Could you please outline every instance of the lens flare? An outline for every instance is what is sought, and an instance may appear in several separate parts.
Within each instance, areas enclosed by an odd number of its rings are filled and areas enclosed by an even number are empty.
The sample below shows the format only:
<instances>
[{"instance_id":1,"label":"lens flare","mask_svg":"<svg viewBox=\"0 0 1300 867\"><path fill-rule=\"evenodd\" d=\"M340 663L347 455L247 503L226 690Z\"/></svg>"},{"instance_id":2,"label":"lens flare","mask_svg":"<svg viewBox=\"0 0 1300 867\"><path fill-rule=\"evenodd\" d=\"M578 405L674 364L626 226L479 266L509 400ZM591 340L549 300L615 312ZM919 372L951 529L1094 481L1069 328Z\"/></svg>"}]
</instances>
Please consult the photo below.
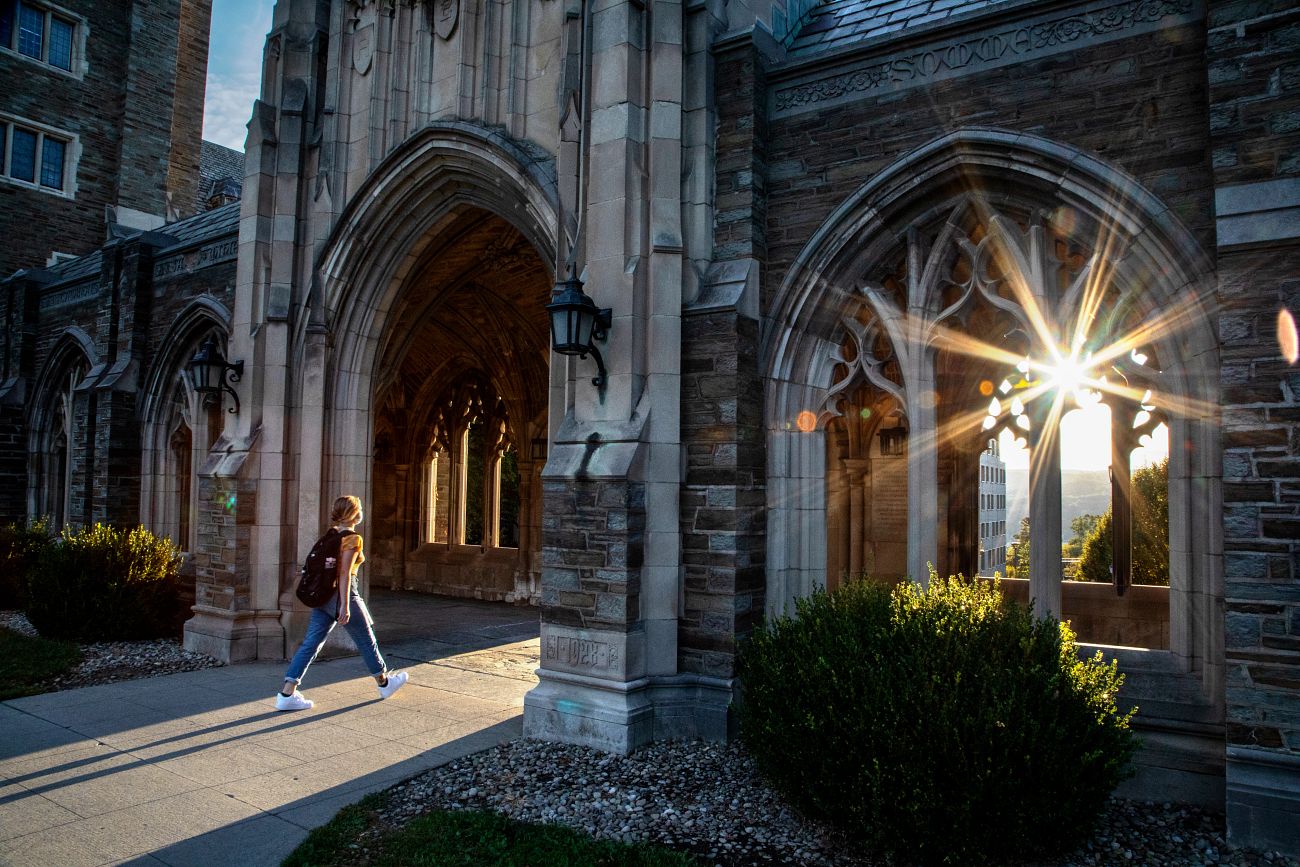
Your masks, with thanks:
<instances>
[{"instance_id":1,"label":"lens flare","mask_svg":"<svg viewBox=\"0 0 1300 867\"><path fill-rule=\"evenodd\" d=\"M980 394L987 397L992 395L994 390L994 384L989 380L982 380L979 384L979 390Z\"/></svg>"},{"instance_id":2,"label":"lens flare","mask_svg":"<svg viewBox=\"0 0 1300 867\"><path fill-rule=\"evenodd\" d=\"M1300 357L1300 336L1297 332L1297 326L1294 318L1290 311L1285 308L1279 311L1277 319L1277 328L1278 342L1283 356L1289 364L1295 364Z\"/></svg>"},{"instance_id":3,"label":"lens flare","mask_svg":"<svg viewBox=\"0 0 1300 867\"><path fill-rule=\"evenodd\" d=\"M812 432L816 426L816 417L811 411L805 410L798 414L796 421L796 425L801 432Z\"/></svg>"}]
</instances>

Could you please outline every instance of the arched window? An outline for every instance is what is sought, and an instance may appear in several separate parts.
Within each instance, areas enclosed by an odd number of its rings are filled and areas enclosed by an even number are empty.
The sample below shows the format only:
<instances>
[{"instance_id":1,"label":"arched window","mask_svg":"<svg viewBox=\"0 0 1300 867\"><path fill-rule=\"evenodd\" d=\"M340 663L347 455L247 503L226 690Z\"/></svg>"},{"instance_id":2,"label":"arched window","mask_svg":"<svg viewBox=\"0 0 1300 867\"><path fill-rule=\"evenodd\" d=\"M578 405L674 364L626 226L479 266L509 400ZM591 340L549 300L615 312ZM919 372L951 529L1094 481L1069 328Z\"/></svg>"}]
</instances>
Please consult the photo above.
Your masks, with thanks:
<instances>
[{"instance_id":1,"label":"arched window","mask_svg":"<svg viewBox=\"0 0 1300 867\"><path fill-rule=\"evenodd\" d=\"M1026 575L1017 591L1040 612L1072 619L1080 595L1103 594L1105 605L1140 610L1140 596L1160 596L1161 635L1127 642L1170 652L1142 663L1199 675L1207 685L1223 674L1216 654L1215 610L1221 599L1218 537L1204 528L1204 506L1218 491L1217 342L1208 308L1210 262L1172 212L1122 172L1072 148L1029 135L974 129L950 133L880 171L831 215L796 258L771 304L764 331L768 462L767 605L770 612L788 611L792 601L838 575L836 547L855 532L842 518L842 476L835 444L869 402L850 397L868 385L893 396L906 431L906 494L894 499L906 512L906 574L924 581L931 563L939 573L975 573L1004 557L1006 572ZM1125 567L1122 541L1110 583L1063 582L1070 522L1063 519L1061 418L1076 405L1075 391L1105 395L1114 419L1093 437L1129 447L1164 421L1173 443L1166 468L1168 588L1142 586L1132 581L1137 554ZM1106 484L1118 534L1132 525L1139 462L1115 462ZM1009 454L1002 432L1024 441L1029 456L1021 468ZM1000 466L980 456L997 437ZM889 383L877 375L888 362L900 373ZM1083 640L1112 643L1102 629ZM1016 497L1022 478L1028 497Z\"/></svg>"},{"instance_id":2,"label":"arched window","mask_svg":"<svg viewBox=\"0 0 1300 867\"><path fill-rule=\"evenodd\" d=\"M224 421L222 409L217 401L196 393L186 372L186 365L204 341L211 336L224 346L225 338L224 326L217 324L212 313L205 308L196 315L179 319L175 332L164 341L166 348L146 381L142 451L141 522L155 532L169 537L184 551L193 552L198 544L198 472L208 452L221 434Z\"/></svg>"},{"instance_id":3,"label":"arched window","mask_svg":"<svg viewBox=\"0 0 1300 867\"><path fill-rule=\"evenodd\" d=\"M28 511L31 518L48 517L56 528L85 521L86 516L79 514L74 500L75 468L79 451L92 447L85 441L90 434L84 429L91 420L85 417L84 397L77 392L90 368L87 351L90 342L82 336L74 336L56 345L38 386L31 417L29 449L30 460L28 498Z\"/></svg>"},{"instance_id":4,"label":"arched window","mask_svg":"<svg viewBox=\"0 0 1300 867\"><path fill-rule=\"evenodd\" d=\"M432 429L422 468L422 542L510 548L518 547L520 487L517 455L505 406L480 376L467 376L445 392L431 413Z\"/></svg>"}]
</instances>

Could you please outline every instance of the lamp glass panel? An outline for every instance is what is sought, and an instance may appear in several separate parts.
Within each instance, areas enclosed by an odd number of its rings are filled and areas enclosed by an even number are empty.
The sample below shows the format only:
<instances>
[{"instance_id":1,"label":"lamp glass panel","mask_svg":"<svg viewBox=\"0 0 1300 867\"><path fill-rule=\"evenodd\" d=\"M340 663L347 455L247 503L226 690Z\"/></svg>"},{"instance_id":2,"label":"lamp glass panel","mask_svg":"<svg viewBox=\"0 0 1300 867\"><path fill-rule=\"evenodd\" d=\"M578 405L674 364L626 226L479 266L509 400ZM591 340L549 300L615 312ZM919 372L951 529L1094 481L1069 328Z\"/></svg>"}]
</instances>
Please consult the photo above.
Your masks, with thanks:
<instances>
[{"instance_id":1,"label":"lamp glass panel","mask_svg":"<svg viewBox=\"0 0 1300 867\"><path fill-rule=\"evenodd\" d=\"M564 309L554 309L550 311L552 336L552 345L555 350L562 352L567 343L568 323L568 311Z\"/></svg>"},{"instance_id":2,"label":"lamp glass panel","mask_svg":"<svg viewBox=\"0 0 1300 867\"><path fill-rule=\"evenodd\" d=\"M590 347L592 343L592 336L596 319L596 312L593 306L585 306L575 310L576 321L575 326L575 343L579 346L585 348Z\"/></svg>"}]
</instances>

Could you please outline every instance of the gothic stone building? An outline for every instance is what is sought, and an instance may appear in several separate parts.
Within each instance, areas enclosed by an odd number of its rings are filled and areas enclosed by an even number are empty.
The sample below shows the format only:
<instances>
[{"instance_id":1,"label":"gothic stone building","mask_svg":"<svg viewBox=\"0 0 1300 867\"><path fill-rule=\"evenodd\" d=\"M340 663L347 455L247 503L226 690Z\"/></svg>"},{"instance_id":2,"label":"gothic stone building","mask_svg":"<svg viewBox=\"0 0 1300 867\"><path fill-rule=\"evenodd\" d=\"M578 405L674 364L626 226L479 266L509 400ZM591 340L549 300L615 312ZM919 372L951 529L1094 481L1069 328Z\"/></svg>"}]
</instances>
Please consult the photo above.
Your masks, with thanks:
<instances>
[{"instance_id":1,"label":"gothic stone building","mask_svg":"<svg viewBox=\"0 0 1300 867\"><path fill-rule=\"evenodd\" d=\"M28 512L50 511L59 496L79 521L138 509L188 544L198 586L186 645L229 660L285 657L306 621L290 590L299 562L323 525L330 500L360 493L368 504L369 584L534 603L541 609L540 683L526 698L527 734L625 752L658 737L726 738L738 642L801 595L865 570L882 578L979 571L981 459L990 438L1011 430L1031 455L1029 577L1004 583L1041 613L1068 618L1127 672L1145 746L1133 790L1226 806L1233 841L1300 850L1300 385L1291 312L1300 305L1300 11L1284 0L279 0L266 44L261 97L252 108L230 292L225 248L147 234L104 251L73 292L70 273L9 284L7 374L28 389L11 405L7 441L10 472L22 470ZM1118 591L1107 585L1062 582L1059 399L1081 376L1106 377L1113 453L1125 457L1158 423L1168 429L1168 584ZM611 322L586 358L552 352L546 307L554 285L578 279ZM227 357L244 363L234 397L215 410L187 393L178 371L207 333L224 335ZM1128 460L1113 463L1117 589L1124 590Z\"/></svg>"}]
</instances>

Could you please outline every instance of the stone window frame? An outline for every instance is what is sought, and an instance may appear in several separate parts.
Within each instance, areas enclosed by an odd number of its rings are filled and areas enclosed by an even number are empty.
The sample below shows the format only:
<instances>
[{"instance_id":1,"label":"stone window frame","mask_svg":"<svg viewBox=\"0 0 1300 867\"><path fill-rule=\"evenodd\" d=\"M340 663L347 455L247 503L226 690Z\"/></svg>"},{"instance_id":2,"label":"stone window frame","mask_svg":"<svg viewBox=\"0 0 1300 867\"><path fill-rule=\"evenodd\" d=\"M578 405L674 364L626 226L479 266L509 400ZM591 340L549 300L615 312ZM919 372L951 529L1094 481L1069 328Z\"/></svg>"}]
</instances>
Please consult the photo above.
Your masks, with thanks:
<instances>
[{"instance_id":1,"label":"stone window frame","mask_svg":"<svg viewBox=\"0 0 1300 867\"><path fill-rule=\"evenodd\" d=\"M468 471L469 429L480 416L465 419L447 438L459 454L453 455L450 449L440 448L436 442L431 444L421 463L420 544L435 545L464 549L518 551L518 546L501 545L501 464L506 452L519 446L511 440L508 429L502 431L497 441L486 448L483 477L484 502L483 515L484 524L482 543L466 542L469 475ZM438 463L445 456L450 462L450 477L447 486L449 505L438 501ZM438 539L438 516L446 512L446 539ZM487 422L505 424L502 420L488 417Z\"/></svg>"},{"instance_id":2,"label":"stone window frame","mask_svg":"<svg viewBox=\"0 0 1300 867\"><path fill-rule=\"evenodd\" d=\"M34 385L28 419L28 471L27 514L33 519L48 516L55 520L57 530L73 522L72 499L76 450L80 441L77 419L78 395L84 393L89 375L94 368L95 355L93 341L79 328L69 325L55 340ZM63 442L62 467L54 465L60 438Z\"/></svg>"},{"instance_id":3,"label":"stone window frame","mask_svg":"<svg viewBox=\"0 0 1300 867\"><path fill-rule=\"evenodd\" d=\"M1223 563L1220 512L1222 475L1218 389L1218 343L1207 307L1215 288L1212 260L1170 208L1122 170L1076 148L1035 135L991 128L968 127L948 133L885 166L829 215L792 262L767 311L761 345L768 451L768 614L778 615L825 580L827 451L822 426L807 434L790 424L794 414L824 405L843 359L840 349L838 305L859 290L860 274L900 241L900 225L913 225L926 208L932 219L952 205L940 192L964 188L977 176L998 180L999 195L1050 200L1105 219L1123 239L1125 281L1152 274L1149 305L1171 297L1189 329L1179 336L1177 352L1159 354L1178 396L1197 398L1197 410L1170 423L1171 441L1192 443L1191 449L1172 450L1170 476L1170 648L1166 651L1100 646L1125 669L1198 684L1160 714L1172 720L1222 719L1224 671L1221 616ZM908 447L924 454L926 431L934 426L914 421ZM935 533L931 514L912 522L921 534ZM922 483L913 496L925 508ZM915 546L918 551L938 550L936 544ZM906 328L906 317L891 325Z\"/></svg>"},{"instance_id":4,"label":"stone window frame","mask_svg":"<svg viewBox=\"0 0 1300 867\"><path fill-rule=\"evenodd\" d=\"M69 200L75 200L77 191L77 168L81 154L80 138L77 134L15 115L0 112L0 182ZM16 127L35 134L37 138L34 175L36 180L32 182L10 176L13 132ZM50 188L40 182L45 142L47 138L60 141L65 145L61 189Z\"/></svg>"},{"instance_id":5,"label":"stone window frame","mask_svg":"<svg viewBox=\"0 0 1300 867\"><path fill-rule=\"evenodd\" d=\"M88 68L87 42L90 29L88 19L67 8L40 0L0 0L0 4L9 4L14 10L14 24L9 45L0 45L0 55L11 57L36 66L45 71L71 78L78 81L83 80ZM44 19L42 42L42 56L37 58L22 52L18 48L19 30L18 6L25 6L40 10ZM72 38L70 64L66 69L49 61L51 22L55 17L72 26Z\"/></svg>"},{"instance_id":6,"label":"stone window frame","mask_svg":"<svg viewBox=\"0 0 1300 867\"><path fill-rule=\"evenodd\" d=\"M161 349L143 378L144 393L140 410L141 426L141 475L140 522L157 534L169 536L185 552L197 550L200 510L198 477L212 443L223 433L225 417L222 407L195 393L185 367L207 336L215 337L224 352L228 352L230 311L212 297L202 297L189 304L178 314L159 345ZM178 477L179 462L171 446L172 437L182 424L190 431L191 451L188 470L189 502L181 502L183 486ZM182 507L188 510L187 520L180 515Z\"/></svg>"}]
</instances>

